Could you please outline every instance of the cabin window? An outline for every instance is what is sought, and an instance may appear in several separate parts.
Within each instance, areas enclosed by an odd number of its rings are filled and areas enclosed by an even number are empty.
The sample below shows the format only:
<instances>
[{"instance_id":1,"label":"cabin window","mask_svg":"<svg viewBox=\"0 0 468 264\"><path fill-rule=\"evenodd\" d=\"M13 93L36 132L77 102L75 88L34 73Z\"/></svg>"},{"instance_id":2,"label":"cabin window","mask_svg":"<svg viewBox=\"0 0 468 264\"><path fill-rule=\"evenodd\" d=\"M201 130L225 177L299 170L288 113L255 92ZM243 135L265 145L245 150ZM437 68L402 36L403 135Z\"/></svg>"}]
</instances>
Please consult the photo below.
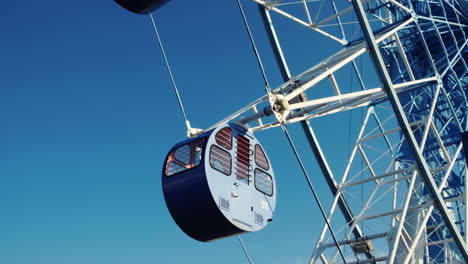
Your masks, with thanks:
<instances>
[{"instance_id":1,"label":"cabin window","mask_svg":"<svg viewBox=\"0 0 468 264\"><path fill-rule=\"evenodd\" d=\"M236 174L237 180L244 182L244 183L249 184L250 170L250 160L251 156L250 147L250 142L248 138L238 134L237 139L237 158L236 156L237 165L236 163L237 169Z\"/></svg>"},{"instance_id":2,"label":"cabin window","mask_svg":"<svg viewBox=\"0 0 468 264\"><path fill-rule=\"evenodd\" d=\"M224 174L229 176L231 173L231 155L226 151L215 145L212 145L210 152L210 164L212 168Z\"/></svg>"},{"instance_id":3,"label":"cabin window","mask_svg":"<svg viewBox=\"0 0 468 264\"><path fill-rule=\"evenodd\" d=\"M255 178L254 176L255 185L256 189L261 192L269 196L273 196L273 181L271 175L259 169L255 169Z\"/></svg>"},{"instance_id":4,"label":"cabin window","mask_svg":"<svg viewBox=\"0 0 468 264\"><path fill-rule=\"evenodd\" d=\"M203 150L205 144L206 138L202 138L191 142L185 145L181 146L174 150L169 154L166 162L165 171L166 176L171 176L193 168L197 166L201 163Z\"/></svg>"},{"instance_id":5,"label":"cabin window","mask_svg":"<svg viewBox=\"0 0 468 264\"><path fill-rule=\"evenodd\" d=\"M263 150L260 145L256 144L255 147L255 161L256 165L266 170L270 169L269 168L269 163L265 155Z\"/></svg>"},{"instance_id":6,"label":"cabin window","mask_svg":"<svg viewBox=\"0 0 468 264\"><path fill-rule=\"evenodd\" d=\"M232 149L232 130L228 127L226 127L222 129L217 133L215 138L217 143L218 144L223 147L229 150Z\"/></svg>"}]
</instances>

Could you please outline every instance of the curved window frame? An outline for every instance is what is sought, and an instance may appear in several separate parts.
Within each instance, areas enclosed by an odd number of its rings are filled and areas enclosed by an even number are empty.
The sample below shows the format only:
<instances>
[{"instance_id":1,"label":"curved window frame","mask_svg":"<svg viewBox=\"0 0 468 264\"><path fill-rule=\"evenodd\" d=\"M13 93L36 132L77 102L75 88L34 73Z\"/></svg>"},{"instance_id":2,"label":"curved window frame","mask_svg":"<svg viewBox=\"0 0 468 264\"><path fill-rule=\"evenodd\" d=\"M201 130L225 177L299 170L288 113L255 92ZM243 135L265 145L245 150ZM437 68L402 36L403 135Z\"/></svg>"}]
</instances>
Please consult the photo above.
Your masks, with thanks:
<instances>
[{"instance_id":1,"label":"curved window frame","mask_svg":"<svg viewBox=\"0 0 468 264\"><path fill-rule=\"evenodd\" d=\"M254 149L254 156L255 164L262 169L267 170L271 169L270 168L270 164L268 159L263 149L260 144L255 144ZM259 148L265 159L266 164L267 166L266 168L262 166L262 165L257 162L257 148Z\"/></svg>"},{"instance_id":2,"label":"curved window frame","mask_svg":"<svg viewBox=\"0 0 468 264\"><path fill-rule=\"evenodd\" d=\"M210 148L209 159L209 163L211 168L227 176L231 176L232 174L232 157L230 153L219 146L215 144L212 144ZM225 173L224 171L220 170L214 166L213 166L212 162L211 157L213 150L213 148L217 148L218 150L226 153L229 157L229 174Z\"/></svg>"},{"instance_id":3,"label":"curved window frame","mask_svg":"<svg viewBox=\"0 0 468 264\"><path fill-rule=\"evenodd\" d=\"M171 150L167 156L165 160L164 167L164 175L167 177L172 177L178 175L182 173L187 172L198 167L203 163L205 152L207 140L207 137L203 137L189 142L176 148ZM202 147L200 159L197 164L190 168L186 168L183 170L173 174L168 175L167 170L168 164L168 160L171 154L176 152L179 149L192 143L197 141L201 141L202 142L200 146L201 147ZM176 164L180 166L182 166L182 165L175 163ZM179 162L183 163L182 161L178 160Z\"/></svg>"},{"instance_id":4,"label":"curved window frame","mask_svg":"<svg viewBox=\"0 0 468 264\"><path fill-rule=\"evenodd\" d=\"M256 190L264 194L265 195L272 197L274 193L274 186L273 177L268 173L261 169L257 168L254 171L254 185ZM257 171L261 171L260 172L265 174L270 178L271 182L271 194L266 193L263 191L257 188Z\"/></svg>"},{"instance_id":5,"label":"curved window frame","mask_svg":"<svg viewBox=\"0 0 468 264\"><path fill-rule=\"evenodd\" d=\"M217 132L215 136L215 140L216 144L228 150L232 150L233 146L233 132L231 128L229 127L224 127ZM218 140L218 137L223 130L229 130L230 134L229 144L229 148L227 147Z\"/></svg>"}]
</instances>

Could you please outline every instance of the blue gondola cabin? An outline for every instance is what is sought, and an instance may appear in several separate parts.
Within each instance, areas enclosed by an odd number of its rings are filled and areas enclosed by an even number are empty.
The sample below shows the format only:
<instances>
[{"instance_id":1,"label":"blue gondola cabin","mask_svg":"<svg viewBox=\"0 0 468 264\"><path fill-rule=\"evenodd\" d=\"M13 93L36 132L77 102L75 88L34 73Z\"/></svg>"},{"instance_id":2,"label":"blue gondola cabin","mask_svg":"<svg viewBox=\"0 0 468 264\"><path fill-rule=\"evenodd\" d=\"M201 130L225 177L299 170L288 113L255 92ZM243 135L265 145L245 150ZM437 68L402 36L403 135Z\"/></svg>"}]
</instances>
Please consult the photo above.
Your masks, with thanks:
<instances>
[{"instance_id":1,"label":"blue gondola cabin","mask_svg":"<svg viewBox=\"0 0 468 264\"><path fill-rule=\"evenodd\" d=\"M247 232L258 231L265 227L272 218L276 201L276 188L274 176L270 163L262 147L254 135L245 128L236 124L225 125L179 143L172 148L166 158L163 169L162 183L165 200L168 208L177 225L188 235L197 240L206 242Z\"/></svg>"}]
</instances>

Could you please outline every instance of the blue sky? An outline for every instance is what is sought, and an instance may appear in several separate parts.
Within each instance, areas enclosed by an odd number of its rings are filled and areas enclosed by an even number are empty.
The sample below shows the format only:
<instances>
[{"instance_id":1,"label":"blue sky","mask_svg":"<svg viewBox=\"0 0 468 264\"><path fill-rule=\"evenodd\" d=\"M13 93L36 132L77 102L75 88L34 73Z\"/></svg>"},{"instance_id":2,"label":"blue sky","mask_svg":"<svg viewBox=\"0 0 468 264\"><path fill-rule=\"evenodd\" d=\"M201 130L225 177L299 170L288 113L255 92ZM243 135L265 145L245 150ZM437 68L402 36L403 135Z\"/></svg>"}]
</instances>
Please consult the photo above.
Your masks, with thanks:
<instances>
[{"instance_id":1,"label":"blue sky","mask_svg":"<svg viewBox=\"0 0 468 264\"><path fill-rule=\"evenodd\" d=\"M210 243L197 242L185 235L172 220L164 204L160 181L163 158L172 145L185 138L185 127L148 17L131 14L111 1L83 1L73 2L50 0L30 3L7 1L0 10L1 39L0 44L0 157L0 263L10 264L141 263L247 263L236 238L230 238ZM191 1L177 0L154 13L189 119L194 127L205 128L264 94L263 82L256 63L235 1ZM255 263L305 263L311 254L323 222L285 138L279 128L256 133L272 161L276 174L278 189L278 203L275 218L268 228L256 233L244 235L243 239ZM278 27L292 72L297 74L324 58L328 50L338 50L338 44L319 38L299 26L293 26L290 32L284 23ZM332 130L328 119L314 121L327 154L339 157L347 154L348 134L348 113L335 117ZM281 83L256 7L252 3L244 1L248 17L273 88ZM291 130L303 153L312 178L326 205L331 196L297 126L292 125ZM344 166L345 160L339 158L329 161L336 167Z\"/></svg>"}]
</instances>

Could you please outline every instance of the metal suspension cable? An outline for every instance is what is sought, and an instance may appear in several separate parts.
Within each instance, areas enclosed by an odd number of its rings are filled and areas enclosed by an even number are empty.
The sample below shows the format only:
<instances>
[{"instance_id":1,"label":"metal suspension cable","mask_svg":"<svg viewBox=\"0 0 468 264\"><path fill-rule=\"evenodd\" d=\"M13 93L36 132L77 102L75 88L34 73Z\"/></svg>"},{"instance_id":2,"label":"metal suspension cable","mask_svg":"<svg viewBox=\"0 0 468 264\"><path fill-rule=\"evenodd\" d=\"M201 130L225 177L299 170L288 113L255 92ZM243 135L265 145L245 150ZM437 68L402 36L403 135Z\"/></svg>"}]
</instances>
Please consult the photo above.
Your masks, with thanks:
<instances>
[{"instance_id":1,"label":"metal suspension cable","mask_svg":"<svg viewBox=\"0 0 468 264\"><path fill-rule=\"evenodd\" d=\"M266 91L269 92L271 91L266 75L264 67L257 49L248 23L240 0L236 0L241 14L243 19L244 25L248 33L252 48L256 57L258 65L260 68L264 82Z\"/></svg>"},{"instance_id":2,"label":"metal suspension cable","mask_svg":"<svg viewBox=\"0 0 468 264\"><path fill-rule=\"evenodd\" d=\"M344 255L339 245L338 241L327 217L324 210L317 193L312 183L303 163L297 150L290 136L286 126L285 124L281 124L281 126L289 142L292 149L304 175L310 189L318 206L323 217L329 230L334 241L334 243L338 250L345 264L347 263Z\"/></svg>"},{"instance_id":3,"label":"metal suspension cable","mask_svg":"<svg viewBox=\"0 0 468 264\"><path fill-rule=\"evenodd\" d=\"M152 13L149 14L153 27L158 40L159 46L161 50L161 52L165 61L165 64L169 74L173 87L175 93L182 113L188 130L190 131L191 128L190 123L185 112L182 101L171 70L161 39ZM242 240L238 234L237 236L238 240L248 260L249 264L253 264L253 262ZM263 74L266 85L267 86L268 86L268 82L267 82L265 74ZM260 61L260 65L263 73L263 67ZM256 54L258 54L256 51L255 44L254 47ZM242 10L242 15L244 16L243 12ZM248 31L251 32L250 31L247 26Z\"/></svg>"},{"instance_id":4,"label":"metal suspension cable","mask_svg":"<svg viewBox=\"0 0 468 264\"><path fill-rule=\"evenodd\" d=\"M344 255L339 245L334 232L326 216L325 212L318 196L305 168L289 133L285 124L281 123L282 130L283 130L286 136L293 151L305 177L311 191L318 206L325 221L334 241L334 243L338 250L345 264L347 263ZM271 89L268 82L263 65L251 32L244 12L241 4L240 0L237 0L238 6L242 16L245 27L248 33L251 44L254 52L264 80L265 82L265 88L268 93L271 92ZM238 237L239 241L242 243L239 236Z\"/></svg>"},{"instance_id":5,"label":"metal suspension cable","mask_svg":"<svg viewBox=\"0 0 468 264\"><path fill-rule=\"evenodd\" d=\"M245 246L241 238L240 239L240 235L237 235L238 240L247 258L249 263L252 264L253 264L253 263Z\"/></svg>"},{"instance_id":6,"label":"metal suspension cable","mask_svg":"<svg viewBox=\"0 0 468 264\"><path fill-rule=\"evenodd\" d=\"M190 131L191 128L190 123L185 112L181 98L177 87L170 67L164 48L157 28L153 15L150 12L149 14L159 45L160 49L164 59L166 67L168 71L172 84L175 93L182 113L188 130Z\"/></svg>"},{"instance_id":7,"label":"metal suspension cable","mask_svg":"<svg viewBox=\"0 0 468 264\"><path fill-rule=\"evenodd\" d=\"M343 253L339 245L335 235L327 218L322 205L313 185L307 173L300 157L290 136L285 124L280 124L292 148L298 162L302 170L311 191L324 219L331 234L333 238L335 244L344 262L347 263ZM271 91L260 56L257 49L245 16L240 0L237 0L238 5L243 18L244 23L248 33L257 61L262 73L264 79L267 92Z\"/></svg>"}]
</instances>

